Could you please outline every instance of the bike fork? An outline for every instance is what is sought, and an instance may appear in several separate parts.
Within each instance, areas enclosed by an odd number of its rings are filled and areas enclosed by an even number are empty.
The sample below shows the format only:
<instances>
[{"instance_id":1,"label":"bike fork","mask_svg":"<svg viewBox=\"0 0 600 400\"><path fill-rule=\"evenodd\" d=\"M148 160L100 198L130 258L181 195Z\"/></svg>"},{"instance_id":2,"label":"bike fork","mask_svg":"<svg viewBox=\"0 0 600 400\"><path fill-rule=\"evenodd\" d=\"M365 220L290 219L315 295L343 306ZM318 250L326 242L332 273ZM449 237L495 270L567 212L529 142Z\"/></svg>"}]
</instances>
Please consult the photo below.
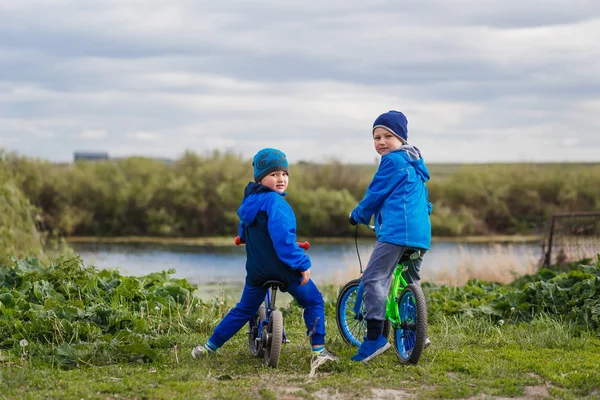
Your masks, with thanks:
<instances>
[{"instance_id":1,"label":"bike fork","mask_svg":"<svg viewBox=\"0 0 600 400\"><path fill-rule=\"evenodd\" d=\"M353 311L356 316L358 316L361 314L361 310L363 299L364 286L362 281L361 279L357 290L356 299L356 301L354 306Z\"/></svg>"}]
</instances>

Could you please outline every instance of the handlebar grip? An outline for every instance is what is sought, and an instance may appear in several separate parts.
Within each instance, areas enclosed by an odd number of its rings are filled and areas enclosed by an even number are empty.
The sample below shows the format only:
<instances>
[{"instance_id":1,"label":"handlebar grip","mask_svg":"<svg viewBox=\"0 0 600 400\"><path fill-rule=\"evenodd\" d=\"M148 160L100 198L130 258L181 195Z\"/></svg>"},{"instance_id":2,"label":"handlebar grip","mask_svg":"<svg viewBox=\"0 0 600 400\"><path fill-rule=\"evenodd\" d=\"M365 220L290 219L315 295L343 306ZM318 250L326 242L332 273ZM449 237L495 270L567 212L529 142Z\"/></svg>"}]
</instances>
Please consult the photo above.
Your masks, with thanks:
<instances>
[{"instance_id":1,"label":"handlebar grip","mask_svg":"<svg viewBox=\"0 0 600 400\"><path fill-rule=\"evenodd\" d=\"M310 243L306 241L304 242L297 242L297 243L299 247L305 249L303 250L308 250L310 247Z\"/></svg>"},{"instance_id":2,"label":"handlebar grip","mask_svg":"<svg viewBox=\"0 0 600 400\"><path fill-rule=\"evenodd\" d=\"M308 250L310 247L310 243L307 241L303 241L305 242L297 242L297 243L299 247L305 249L303 250ZM238 246L245 243L239 236L236 236L234 239L234 244Z\"/></svg>"}]
</instances>

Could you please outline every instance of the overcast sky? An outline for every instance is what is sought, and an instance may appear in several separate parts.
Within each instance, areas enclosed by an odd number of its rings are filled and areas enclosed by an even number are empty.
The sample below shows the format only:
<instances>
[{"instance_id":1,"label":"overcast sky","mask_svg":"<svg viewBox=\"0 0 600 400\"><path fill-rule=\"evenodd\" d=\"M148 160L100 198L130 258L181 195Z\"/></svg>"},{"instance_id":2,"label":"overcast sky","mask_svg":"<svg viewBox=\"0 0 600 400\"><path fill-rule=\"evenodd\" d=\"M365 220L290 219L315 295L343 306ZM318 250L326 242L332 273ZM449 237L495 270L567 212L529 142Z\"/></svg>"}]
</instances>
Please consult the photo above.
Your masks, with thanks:
<instances>
[{"instance_id":1,"label":"overcast sky","mask_svg":"<svg viewBox=\"0 0 600 400\"><path fill-rule=\"evenodd\" d=\"M178 159L186 149L201 154L216 148L250 157L261 147L277 147L286 152L291 162L312 161L373 162L377 157L372 145L371 125L378 115L391 109L403 110L409 121L409 142L420 148L427 162L552 161L600 161L600 0L421 0L417 1L289 0L0 0L0 148L52 161L72 161L74 150L106 151L112 156L143 155Z\"/></svg>"}]
</instances>

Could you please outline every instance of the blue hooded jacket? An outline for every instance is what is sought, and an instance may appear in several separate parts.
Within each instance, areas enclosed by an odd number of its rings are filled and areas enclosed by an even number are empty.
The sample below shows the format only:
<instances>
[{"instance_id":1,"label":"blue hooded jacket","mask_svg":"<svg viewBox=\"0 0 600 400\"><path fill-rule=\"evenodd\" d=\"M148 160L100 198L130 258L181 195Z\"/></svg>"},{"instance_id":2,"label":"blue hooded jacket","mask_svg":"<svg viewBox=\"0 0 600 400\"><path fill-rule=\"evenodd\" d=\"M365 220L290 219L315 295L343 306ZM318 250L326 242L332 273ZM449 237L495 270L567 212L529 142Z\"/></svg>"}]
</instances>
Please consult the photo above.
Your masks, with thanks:
<instances>
[{"instance_id":1,"label":"blue hooded jacket","mask_svg":"<svg viewBox=\"0 0 600 400\"><path fill-rule=\"evenodd\" d=\"M431 225L429 216L433 207L428 198L428 191L425 183L431 178L418 148L404 144L401 148L382 157L379 167L363 198L352 212L352 217L360 223L370 225L371 217L375 216L374 222L376 235L378 241L415 248L430 249L431 237Z\"/></svg>"},{"instance_id":2,"label":"blue hooded jacket","mask_svg":"<svg viewBox=\"0 0 600 400\"><path fill-rule=\"evenodd\" d=\"M288 284L300 277L300 273L310 268L311 264L310 257L296 244L296 218L291 206L286 202L282 195L261 184L250 182L245 189L243 201L237 213L241 220L239 226L239 236L245 243L247 257L246 262L246 284L253 286L260 286L268 280L278 280Z\"/></svg>"}]
</instances>

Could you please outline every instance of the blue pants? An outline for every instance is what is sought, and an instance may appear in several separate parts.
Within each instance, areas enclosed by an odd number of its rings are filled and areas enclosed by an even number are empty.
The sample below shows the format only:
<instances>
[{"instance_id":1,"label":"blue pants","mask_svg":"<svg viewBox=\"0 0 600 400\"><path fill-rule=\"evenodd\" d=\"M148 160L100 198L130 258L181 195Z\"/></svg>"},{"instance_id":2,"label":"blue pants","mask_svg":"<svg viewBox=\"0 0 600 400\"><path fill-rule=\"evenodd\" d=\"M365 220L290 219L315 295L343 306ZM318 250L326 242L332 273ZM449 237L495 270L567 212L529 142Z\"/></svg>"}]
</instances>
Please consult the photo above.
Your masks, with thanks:
<instances>
[{"instance_id":1,"label":"blue pants","mask_svg":"<svg viewBox=\"0 0 600 400\"><path fill-rule=\"evenodd\" d=\"M258 310L266 295L267 289L259 286L252 286L245 284L243 291L242 296L238 304L232 309L228 313L215 329L209 340L214 345L219 348L239 331L245 324L249 322ZM300 278L289 284L287 290L304 309L304 318L308 336L312 331L311 340L311 345L324 345L325 329L324 303L322 295L312 280L302 286L300 284L302 278Z\"/></svg>"}]
</instances>

